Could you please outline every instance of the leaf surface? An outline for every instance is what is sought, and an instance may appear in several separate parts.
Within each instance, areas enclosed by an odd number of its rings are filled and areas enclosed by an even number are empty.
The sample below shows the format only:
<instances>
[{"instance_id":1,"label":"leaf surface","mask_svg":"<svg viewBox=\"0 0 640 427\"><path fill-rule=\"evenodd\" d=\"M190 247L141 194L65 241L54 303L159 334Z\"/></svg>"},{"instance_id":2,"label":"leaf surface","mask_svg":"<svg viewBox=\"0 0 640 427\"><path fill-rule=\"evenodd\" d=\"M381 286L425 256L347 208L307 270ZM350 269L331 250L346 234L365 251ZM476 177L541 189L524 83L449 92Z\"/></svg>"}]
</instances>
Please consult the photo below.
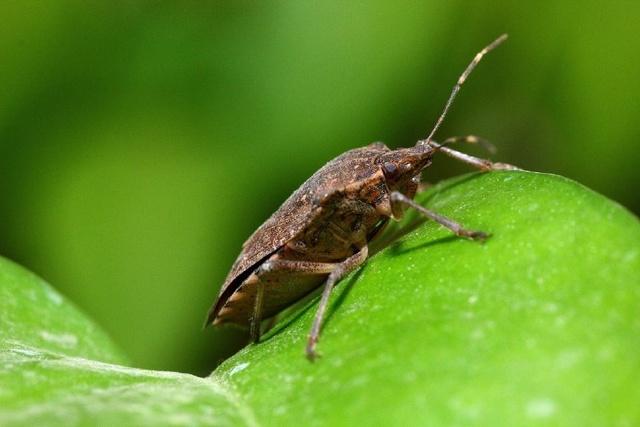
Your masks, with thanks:
<instances>
[{"instance_id":1,"label":"leaf surface","mask_svg":"<svg viewBox=\"0 0 640 427\"><path fill-rule=\"evenodd\" d=\"M239 400L230 387L215 379L205 379L185 374L143 370L117 365L126 361L107 336L83 314L41 279L5 259L0 258L0 425L7 426L131 425L242 426L256 425L251 411Z\"/></svg>"},{"instance_id":2,"label":"leaf surface","mask_svg":"<svg viewBox=\"0 0 640 427\"><path fill-rule=\"evenodd\" d=\"M323 357L315 363L307 362L303 352L317 299L281 322L260 344L252 345L225 362L213 375L233 382L260 417L271 425L288 425L302 419L309 425L531 425L542 423L557 425L634 425L640 423L640 393L636 383L640 370L640 226L636 218L620 206L570 180L556 176L525 172L499 172L464 176L446 182L417 197L429 207L472 228L489 232L493 235L485 244L459 239L433 222L422 224L373 257L362 268L341 282L334 293L318 349ZM416 218L410 214L404 225L405 231Z\"/></svg>"}]
</instances>

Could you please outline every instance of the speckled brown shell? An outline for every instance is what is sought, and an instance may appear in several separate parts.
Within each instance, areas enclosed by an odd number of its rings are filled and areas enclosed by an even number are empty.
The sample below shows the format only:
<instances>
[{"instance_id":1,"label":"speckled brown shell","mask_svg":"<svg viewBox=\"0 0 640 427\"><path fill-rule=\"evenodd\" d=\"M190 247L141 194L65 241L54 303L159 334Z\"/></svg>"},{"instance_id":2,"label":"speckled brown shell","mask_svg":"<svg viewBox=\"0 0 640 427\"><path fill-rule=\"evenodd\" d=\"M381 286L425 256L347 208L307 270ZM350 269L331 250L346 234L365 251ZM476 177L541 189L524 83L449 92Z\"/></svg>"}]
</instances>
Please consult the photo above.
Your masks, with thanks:
<instances>
[{"instance_id":1,"label":"speckled brown shell","mask_svg":"<svg viewBox=\"0 0 640 427\"><path fill-rule=\"evenodd\" d=\"M212 323L223 306L255 269L286 244L304 231L321 213L325 203L329 203L332 196L343 191L346 185L367 179L378 169L374 159L391 150L381 143L374 143L367 146L347 151L326 164L314 174L291 195L272 216L255 231L243 245L242 250L229 272L221 289L217 300L208 314L207 324Z\"/></svg>"}]
</instances>

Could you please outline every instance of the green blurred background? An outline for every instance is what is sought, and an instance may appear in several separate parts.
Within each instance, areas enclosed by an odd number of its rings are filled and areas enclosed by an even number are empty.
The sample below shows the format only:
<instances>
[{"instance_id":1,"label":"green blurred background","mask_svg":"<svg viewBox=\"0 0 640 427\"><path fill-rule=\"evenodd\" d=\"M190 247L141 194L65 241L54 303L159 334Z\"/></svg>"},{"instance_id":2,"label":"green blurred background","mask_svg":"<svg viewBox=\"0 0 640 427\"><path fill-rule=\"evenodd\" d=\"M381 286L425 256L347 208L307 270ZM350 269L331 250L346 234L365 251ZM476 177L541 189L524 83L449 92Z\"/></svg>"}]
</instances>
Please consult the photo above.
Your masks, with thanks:
<instances>
[{"instance_id":1,"label":"green blurred background","mask_svg":"<svg viewBox=\"0 0 640 427\"><path fill-rule=\"evenodd\" d=\"M461 1L397 2L74 2L57 0L45 2L0 2L0 252L42 275L101 324L138 366L205 374L246 341L242 332L231 329L201 331L201 323L243 241L300 183L327 160L347 149L381 139L394 147L411 144L428 133L460 71L480 48L504 31L510 33L510 40L487 58L471 77L438 135L442 137L474 133L490 139L499 149L496 158L530 169L558 173L575 179L640 212L638 185L640 88L640 3ZM429 182L469 170L444 157L424 175Z\"/></svg>"}]
</instances>

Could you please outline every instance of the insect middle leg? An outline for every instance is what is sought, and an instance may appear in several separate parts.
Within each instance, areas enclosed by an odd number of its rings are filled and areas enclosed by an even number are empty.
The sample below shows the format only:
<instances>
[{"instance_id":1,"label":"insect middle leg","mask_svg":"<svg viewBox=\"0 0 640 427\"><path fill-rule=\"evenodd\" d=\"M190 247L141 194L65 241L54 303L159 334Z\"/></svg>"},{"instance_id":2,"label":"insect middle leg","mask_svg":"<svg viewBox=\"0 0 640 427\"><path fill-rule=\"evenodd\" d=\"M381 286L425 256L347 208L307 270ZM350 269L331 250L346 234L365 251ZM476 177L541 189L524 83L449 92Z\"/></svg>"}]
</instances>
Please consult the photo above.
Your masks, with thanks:
<instances>
[{"instance_id":1,"label":"insect middle leg","mask_svg":"<svg viewBox=\"0 0 640 427\"><path fill-rule=\"evenodd\" d=\"M405 195L397 191L393 191L390 195L391 203L400 203L413 208L426 217L436 222L452 231L458 236L474 240L486 240L490 235L481 231L470 230L465 228L457 222L443 216L421 205Z\"/></svg>"}]
</instances>

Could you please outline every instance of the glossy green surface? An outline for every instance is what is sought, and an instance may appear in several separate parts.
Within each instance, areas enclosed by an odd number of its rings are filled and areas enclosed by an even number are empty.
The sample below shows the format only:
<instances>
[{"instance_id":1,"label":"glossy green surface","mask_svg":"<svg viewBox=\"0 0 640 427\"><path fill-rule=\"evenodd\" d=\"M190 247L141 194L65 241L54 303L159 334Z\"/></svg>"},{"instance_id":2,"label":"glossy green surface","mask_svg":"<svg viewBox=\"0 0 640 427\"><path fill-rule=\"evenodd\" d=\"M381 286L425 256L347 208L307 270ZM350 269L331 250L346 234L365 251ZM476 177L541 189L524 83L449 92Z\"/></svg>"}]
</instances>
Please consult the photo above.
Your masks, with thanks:
<instances>
[{"instance_id":1,"label":"glossy green surface","mask_svg":"<svg viewBox=\"0 0 640 427\"><path fill-rule=\"evenodd\" d=\"M61 355L88 358L105 362L124 363L126 360L108 337L89 319L45 281L12 262L0 257L0 349L4 352L21 348L43 349Z\"/></svg>"},{"instance_id":2,"label":"glossy green surface","mask_svg":"<svg viewBox=\"0 0 640 427\"><path fill-rule=\"evenodd\" d=\"M553 425L572 426L635 425L640 423L638 378L640 342L640 224L637 218L617 204L563 177L527 172L500 172L463 176L443 183L418 197L421 202L469 226L494 234L485 244L456 238L434 223L420 223L412 212L394 232L402 231L404 235L339 284L333 296L318 351L324 356L312 364L304 356L305 341L317 300L312 300L283 320L256 345L251 345L223 363L208 379L177 373L136 369L114 364L126 363L103 333L44 282L11 262L0 260L0 425L190 425L277 426L288 425L479 425Z\"/></svg>"},{"instance_id":3,"label":"glossy green surface","mask_svg":"<svg viewBox=\"0 0 640 427\"><path fill-rule=\"evenodd\" d=\"M640 373L640 318L640 225L637 219L619 206L569 180L554 176L517 171L460 177L420 197L429 206L469 226L494 234L485 244L458 239L433 223L424 224L369 260L365 266L337 287L319 347L324 357L312 365L302 355L315 304L303 309L281 324L261 344L249 347L225 362L213 375L232 382L267 425L291 425L300 419L307 425L624 425L640 423L638 377Z\"/></svg>"},{"instance_id":4,"label":"glossy green surface","mask_svg":"<svg viewBox=\"0 0 640 427\"><path fill-rule=\"evenodd\" d=\"M154 425L251 426L255 424L252 413L229 388L218 381L200 378L186 374L136 369L114 364L127 362L104 333L57 292L41 279L13 263L0 257L0 426L125 426Z\"/></svg>"}]
</instances>

